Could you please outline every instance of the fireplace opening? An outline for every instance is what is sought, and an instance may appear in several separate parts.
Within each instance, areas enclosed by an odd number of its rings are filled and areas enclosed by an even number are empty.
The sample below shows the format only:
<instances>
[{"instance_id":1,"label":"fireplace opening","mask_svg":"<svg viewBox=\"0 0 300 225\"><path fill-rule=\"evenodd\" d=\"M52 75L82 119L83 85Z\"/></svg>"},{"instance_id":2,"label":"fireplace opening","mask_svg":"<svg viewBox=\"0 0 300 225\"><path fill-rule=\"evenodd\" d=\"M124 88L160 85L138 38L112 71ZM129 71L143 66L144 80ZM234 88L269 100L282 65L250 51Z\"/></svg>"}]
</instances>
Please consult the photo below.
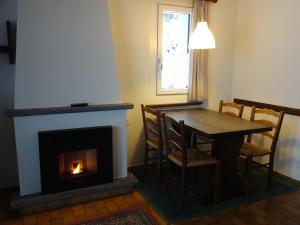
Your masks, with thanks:
<instances>
[{"instance_id":1,"label":"fireplace opening","mask_svg":"<svg viewBox=\"0 0 300 225\"><path fill-rule=\"evenodd\" d=\"M66 130L47 131L39 132L40 161L41 175L42 193L47 194L94 185L100 184L112 181L113 172L112 159L112 127L109 126L105 127L99 127L72 129Z\"/></svg>"},{"instance_id":2,"label":"fireplace opening","mask_svg":"<svg viewBox=\"0 0 300 225\"><path fill-rule=\"evenodd\" d=\"M59 153L59 171L60 179L71 178L75 177L82 176L96 175L98 166L97 163L97 149L85 149L83 150L68 152Z\"/></svg>"}]
</instances>

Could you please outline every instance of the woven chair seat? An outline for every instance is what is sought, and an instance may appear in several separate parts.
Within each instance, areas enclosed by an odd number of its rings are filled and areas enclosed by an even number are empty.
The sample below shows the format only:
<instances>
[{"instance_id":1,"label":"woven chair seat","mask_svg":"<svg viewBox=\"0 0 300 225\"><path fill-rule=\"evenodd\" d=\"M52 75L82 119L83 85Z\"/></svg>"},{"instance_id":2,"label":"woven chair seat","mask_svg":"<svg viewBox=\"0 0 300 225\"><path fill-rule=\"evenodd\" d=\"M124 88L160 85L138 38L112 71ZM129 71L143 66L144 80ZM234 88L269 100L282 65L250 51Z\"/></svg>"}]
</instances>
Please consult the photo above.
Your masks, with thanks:
<instances>
[{"instance_id":1,"label":"woven chair seat","mask_svg":"<svg viewBox=\"0 0 300 225\"><path fill-rule=\"evenodd\" d=\"M194 148L190 149L187 149L187 167L197 167L204 166L213 165L217 163L217 159L214 158L209 155ZM177 151L170 153L168 156L169 160L181 167L183 166L182 159L182 152L178 151Z\"/></svg>"},{"instance_id":2,"label":"woven chair seat","mask_svg":"<svg viewBox=\"0 0 300 225\"><path fill-rule=\"evenodd\" d=\"M254 156L252 157L268 155L271 153L270 149L265 148L261 146L251 143L249 143L245 142L245 144L244 142L240 151L240 154L246 157L249 156Z\"/></svg>"}]
</instances>

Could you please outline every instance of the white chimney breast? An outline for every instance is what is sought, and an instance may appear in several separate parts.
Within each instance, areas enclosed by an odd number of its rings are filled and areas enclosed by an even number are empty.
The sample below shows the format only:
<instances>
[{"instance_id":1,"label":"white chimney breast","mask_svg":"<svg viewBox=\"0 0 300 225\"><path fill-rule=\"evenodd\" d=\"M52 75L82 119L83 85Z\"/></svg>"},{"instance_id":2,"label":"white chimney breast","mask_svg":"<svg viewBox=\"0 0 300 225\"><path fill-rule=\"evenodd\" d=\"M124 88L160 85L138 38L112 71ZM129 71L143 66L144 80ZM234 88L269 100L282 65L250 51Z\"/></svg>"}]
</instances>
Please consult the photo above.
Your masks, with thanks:
<instances>
[{"instance_id":1,"label":"white chimney breast","mask_svg":"<svg viewBox=\"0 0 300 225\"><path fill-rule=\"evenodd\" d=\"M108 11L108 4L107 0L23 0L18 2L18 18L17 59L15 85L15 109L24 108L63 106L78 102L86 102L98 104L113 103L118 103L122 102L119 82L117 77L110 22Z\"/></svg>"}]
</instances>

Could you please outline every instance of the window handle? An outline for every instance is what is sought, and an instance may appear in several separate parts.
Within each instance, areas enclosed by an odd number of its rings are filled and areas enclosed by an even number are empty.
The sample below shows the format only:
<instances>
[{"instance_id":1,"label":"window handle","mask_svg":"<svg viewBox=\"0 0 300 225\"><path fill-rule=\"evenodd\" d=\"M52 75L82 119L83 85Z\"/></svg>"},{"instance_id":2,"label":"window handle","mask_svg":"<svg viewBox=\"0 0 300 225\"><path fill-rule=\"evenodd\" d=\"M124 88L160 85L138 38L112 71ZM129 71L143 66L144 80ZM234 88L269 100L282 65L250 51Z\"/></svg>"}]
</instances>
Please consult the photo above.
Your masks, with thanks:
<instances>
[{"instance_id":1,"label":"window handle","mask_svg":"<svg viewBox=\"0 0 300 225\"><path fill-rule=\"evenodd\" d=\"M158 58L157 62L157 66L158 70L162 70L163 68L163 58Z\"/></svg>"}]
</instances>

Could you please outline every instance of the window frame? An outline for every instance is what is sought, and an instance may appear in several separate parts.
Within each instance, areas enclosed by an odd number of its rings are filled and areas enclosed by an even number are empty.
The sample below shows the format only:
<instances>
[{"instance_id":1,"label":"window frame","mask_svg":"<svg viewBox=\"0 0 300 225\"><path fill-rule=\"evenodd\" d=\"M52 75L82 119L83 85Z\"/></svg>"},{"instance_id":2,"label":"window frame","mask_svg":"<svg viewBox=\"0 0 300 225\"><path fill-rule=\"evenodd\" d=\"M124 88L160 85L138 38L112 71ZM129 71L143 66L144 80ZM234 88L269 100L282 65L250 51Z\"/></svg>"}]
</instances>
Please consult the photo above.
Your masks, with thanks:
<instances>
[{"instance_id":1,"label":"window frame","mask_svg":"<svg viewBox=\"0 0 300 225\"><path fill-rule=\"evenodd\" d=\"M190 38L192 26L192 7L186 6L181 6L165 4L158 4L157 11L157 45L156 66L156 95L187 95L188 91L188 87L187 89L176 89L168 90L162 89L161 83L162 79L161 58L162 60L162 39L163 13L166 10L171 12L186 13L190 15L189 22L188 35Z\"/></svg>"}]
</instances>

